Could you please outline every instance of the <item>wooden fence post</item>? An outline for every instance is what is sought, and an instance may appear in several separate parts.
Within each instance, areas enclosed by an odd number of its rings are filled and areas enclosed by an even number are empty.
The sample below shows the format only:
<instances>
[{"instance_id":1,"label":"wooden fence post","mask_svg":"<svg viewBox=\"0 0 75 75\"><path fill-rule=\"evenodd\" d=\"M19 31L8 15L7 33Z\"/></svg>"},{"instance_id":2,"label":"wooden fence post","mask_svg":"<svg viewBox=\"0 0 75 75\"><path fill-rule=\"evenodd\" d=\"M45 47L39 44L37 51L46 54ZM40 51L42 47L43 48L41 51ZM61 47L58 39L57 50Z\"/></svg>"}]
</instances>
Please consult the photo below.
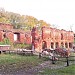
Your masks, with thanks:
<instances>
[{"instance_id":1,"label":"wooden fence post","mask_svg":"<svg viewBox=\"0 0 75 75\"><path fill-rule=\"evenodd\" d=\"M68 55L66 58L67 66L69 66L69 61L68 57L69 59Z\"/></svg>"},{"instance_id":2,"label":"wooden fence post","mask_svg":"<svg viewBox=\"0 0 75 75\"><path fill-rule=\"evenodd\" d=\"M39 60L41 57L41 53L39 53Z\"/></svg>"}]
</instances>

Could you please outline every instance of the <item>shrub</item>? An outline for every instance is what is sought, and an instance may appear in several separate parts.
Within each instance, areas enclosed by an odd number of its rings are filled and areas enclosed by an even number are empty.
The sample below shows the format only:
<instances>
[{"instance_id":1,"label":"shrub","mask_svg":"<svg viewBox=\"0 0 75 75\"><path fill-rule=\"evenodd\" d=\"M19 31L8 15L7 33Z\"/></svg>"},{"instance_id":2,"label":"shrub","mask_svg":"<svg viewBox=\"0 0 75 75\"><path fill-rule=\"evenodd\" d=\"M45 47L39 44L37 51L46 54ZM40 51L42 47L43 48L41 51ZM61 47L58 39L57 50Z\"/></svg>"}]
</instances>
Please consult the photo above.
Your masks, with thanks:
<instances>
[{"instance_id":1,"label":"shrub","mask_svg":"<svg viewBox=\"0 0 75 75\"><path fill-rule=\"evenodd\" d=\"M31 49L31 44L21 43L16 43L15 45L14 43L14 48L20 48Z\"/></svg>"},{"instance_id":2,"label":"shrub","mask_svg":"<svg viewBox=\"0 0 75 75\"><path fill-rule=\"evenodd\" d=\"M10 45L11 43L9 39L8 38L4 38L4 40L0 42L0 45Z\"/></svg>"}]
</instances>

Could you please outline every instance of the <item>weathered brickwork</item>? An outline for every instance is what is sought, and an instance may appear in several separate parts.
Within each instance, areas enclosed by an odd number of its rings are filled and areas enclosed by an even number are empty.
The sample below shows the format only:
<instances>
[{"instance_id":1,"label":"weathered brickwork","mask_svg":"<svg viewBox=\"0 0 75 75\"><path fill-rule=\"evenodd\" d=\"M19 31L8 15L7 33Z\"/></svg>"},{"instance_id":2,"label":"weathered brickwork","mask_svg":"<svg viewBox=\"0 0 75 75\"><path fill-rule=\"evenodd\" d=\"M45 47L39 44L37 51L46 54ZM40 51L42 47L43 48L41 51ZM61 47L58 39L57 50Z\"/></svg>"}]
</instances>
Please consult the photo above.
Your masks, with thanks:
<instances>
[{"instance_id":1,"label":"weathered brickwork","mask_svg":"<svg viewBox=\"0 0 75 75\"><path fill-rule=\"evenodd\" d=\"M22 30L18 29L13 29L13 26L9 24L6 24L0 23L0 42L3 41L4 38L9 38L9 40L13 43L23 43L32 44L32 48L34 48L37 52L41 52L42 50L46 48L50 49L54 49L59 47L63 47L68 49L71 48L72 48L74 41L74 33L72 31L60 30L55 28L47 27L42 27L41 31L39 32L37 28L35 27L33 28L31 32L26 32Z\"/></svg>"},{"instance_id":2,"label":"weathered brickwork","mask_svg":"<svg viewBox=\"0 0 75 75\"><path fill-rule=\"evenodd\" d=\"M39 34L37 28L33 28L32 31L32 43L36 51L42 51L44 48L53 49L60 47L68 48L66 49L72 48L74 40L74 33L72 31L60 30L55 28L47 27L42 27L41 32L42 30L41 36L39 31Z\"/></svg>"},{"instance_id":3,"label":"weathered brickwork","mask_svg":"<svg viewBox=\"0 0 75 75\"><path fill-rule=\"evenodd\" d=\"M9 24L6 24L0 23L0 42L4 40L4 38L9 38L9 40L13 43L24 43L31 44L31 39L32 41L31 36L31 35L30 31L28 35L25 31L18 29L13 29L13 26Z\"/></svg>"}]
</instances>

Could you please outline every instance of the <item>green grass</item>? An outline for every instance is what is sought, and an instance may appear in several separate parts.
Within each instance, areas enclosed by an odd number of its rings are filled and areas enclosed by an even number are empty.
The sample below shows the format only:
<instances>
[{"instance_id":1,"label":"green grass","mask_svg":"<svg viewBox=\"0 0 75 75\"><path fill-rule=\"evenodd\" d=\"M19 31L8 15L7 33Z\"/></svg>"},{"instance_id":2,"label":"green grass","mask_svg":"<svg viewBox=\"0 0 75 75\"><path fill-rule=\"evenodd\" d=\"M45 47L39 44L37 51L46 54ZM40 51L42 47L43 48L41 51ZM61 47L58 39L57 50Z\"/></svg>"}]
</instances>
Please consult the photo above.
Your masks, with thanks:
<instances>
[{"instance_id":1,"label":"green grass","mask_svg":"<svg viewBox=\"0 0 75 75\"><path fill-rule=\"evenodd\" d=\"M24 62L25 63L31 63L29 64L33 63L32 64L34 63L36 65L41 62L43 61L37 57L39 56L25 56L12 54L1 54L0 57L0 65L7 64L11 64L16 63L16 64Z\"/></svg>"},{"instance_id":2,"label":"green grass","mask_svg":"<svg viewBox=\"0 0 75 75\"><path fill-rule=\"evenodd\" d=\"M42 73L38 74L41 75L75 75L75 65L71 65L71 66L60 69L53 69L45 68Z\"/></svg>"},{"instance_id":3,"label":"green grass","mask_svg":"<svg viewBox=\"0 0 75 75\"><path fill-rule=\"evenodd\" d=\"M25 56L12 54L1 54L0 57L0 70L3 71L10 73L8 72L12 71L14 71L12 72L23 69L27 69L32 68L32 67L37 65L43 62L44 61L40 59L36 56Z\"/></svg>"},{"instance_id":4,"label":"green grass","mask_svg":"<svg viewBox=\"0 0 75 75\"><path fill-rule=\"evenodd\" d=\"M41 71L43 72L39 72L39 75L75 75L75 57L69 57L69 63L72 63L72 65L70 65L70 66L58 69L54 69L46 68ZM55 65L60 66L60 65L64 65L65 62L66 64L66 58L60 58L60 61L56 61ZM75 53L72 53L71 56L75 56Z\"/></svg>"},{"instance_id":5,"label":"green grass","mask_svg":"<svg viewBox=\"0 0 75 75\"><path fill-rule=\"evenodd\" d=\"M11 72L16 72L16 71L29 69L45 61L50 60L47 58L38 59L40 58L37 56L32 55L34 56L25 56L13 54L1 54L0 57L0 72L10 73ZM41 75L75 75L75 65L70 65L72 66L65 67L61 69L52 69L48 68L42 69L44 70L40 73L38 74ZM56 64L57 66L62 65L64 65L65 59L66 58L62 58L62 60L60 57L61 61L57 61ZM71 58L70 58L71 60L73 59ZM75 61L70 61L73 62Z\"/></svg>"}]
</instances>

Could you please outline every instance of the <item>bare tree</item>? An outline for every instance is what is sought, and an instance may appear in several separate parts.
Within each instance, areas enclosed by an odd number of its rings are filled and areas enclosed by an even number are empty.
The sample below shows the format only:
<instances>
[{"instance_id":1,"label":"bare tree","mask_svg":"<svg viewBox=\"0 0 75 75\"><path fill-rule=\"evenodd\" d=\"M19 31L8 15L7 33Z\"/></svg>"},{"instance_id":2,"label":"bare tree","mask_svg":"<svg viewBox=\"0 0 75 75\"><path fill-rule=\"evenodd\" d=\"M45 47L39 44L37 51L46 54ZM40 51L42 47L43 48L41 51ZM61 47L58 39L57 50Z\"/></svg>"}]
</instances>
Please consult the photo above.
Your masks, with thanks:
<instances>
[{"instance_id":1,"label":"bare tree","mask_svg":"<svg viewBox=\"0 0 75 75\"><path fill-rule=\"evenodd\" d=\"M70 31L73 31L73 25L74 24L70 25Z\"/></svg>"}]
</instances>

